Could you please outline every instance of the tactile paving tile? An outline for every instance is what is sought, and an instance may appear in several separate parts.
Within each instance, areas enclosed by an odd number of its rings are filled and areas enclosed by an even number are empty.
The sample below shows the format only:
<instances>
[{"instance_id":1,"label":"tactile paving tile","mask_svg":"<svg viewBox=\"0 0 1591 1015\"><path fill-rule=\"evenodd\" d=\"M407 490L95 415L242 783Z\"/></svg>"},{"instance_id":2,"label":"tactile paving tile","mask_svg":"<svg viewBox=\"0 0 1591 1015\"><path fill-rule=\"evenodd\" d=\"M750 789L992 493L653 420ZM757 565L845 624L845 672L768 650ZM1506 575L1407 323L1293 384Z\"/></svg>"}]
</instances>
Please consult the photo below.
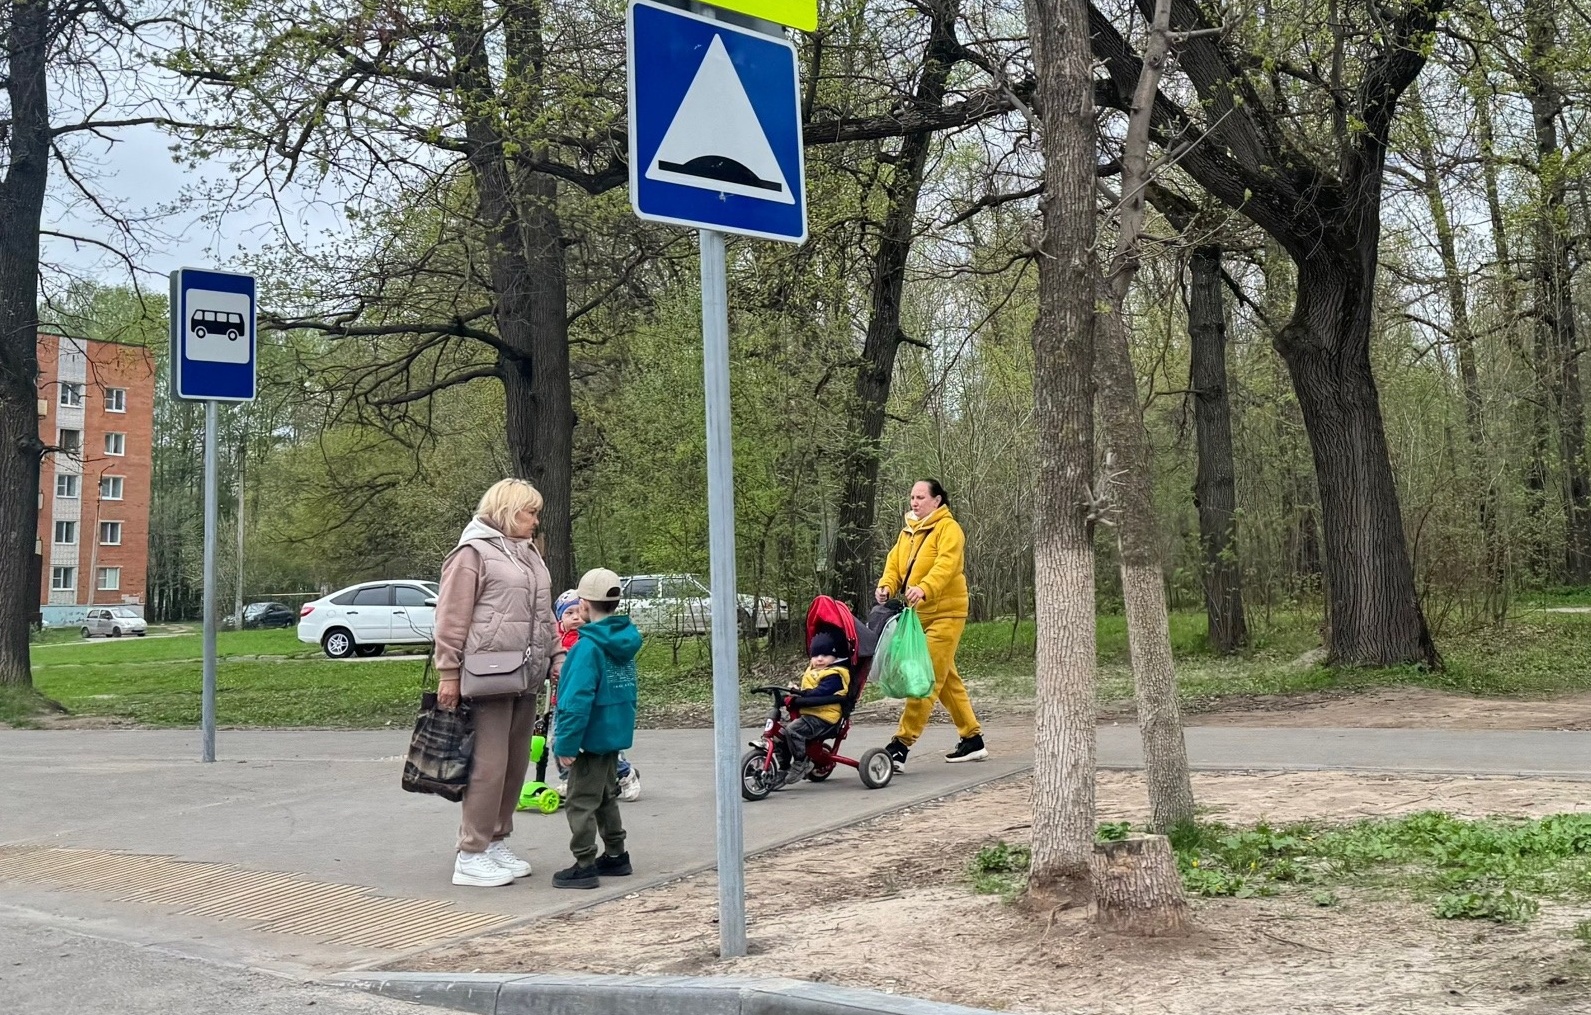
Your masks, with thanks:
<instances>
[{"instance_id":1,"label":"tactile paving tile","mask_svg":"<svg viewBox=\"0 0 1591 1015\"><path fill-rule=\"evenodd\" d=\"M315 881L295 874L254 871L221 864L180 860L167 856L56 847L0 850L0 879L74 891L100 892L121 901L169 906L184 914L250 922L259 931L307 936L321 943L393 950L404 950L481 931L514 920L510 916L459 911L450 902L378 896L363 887Z\"/></svg>"}]
</instances>

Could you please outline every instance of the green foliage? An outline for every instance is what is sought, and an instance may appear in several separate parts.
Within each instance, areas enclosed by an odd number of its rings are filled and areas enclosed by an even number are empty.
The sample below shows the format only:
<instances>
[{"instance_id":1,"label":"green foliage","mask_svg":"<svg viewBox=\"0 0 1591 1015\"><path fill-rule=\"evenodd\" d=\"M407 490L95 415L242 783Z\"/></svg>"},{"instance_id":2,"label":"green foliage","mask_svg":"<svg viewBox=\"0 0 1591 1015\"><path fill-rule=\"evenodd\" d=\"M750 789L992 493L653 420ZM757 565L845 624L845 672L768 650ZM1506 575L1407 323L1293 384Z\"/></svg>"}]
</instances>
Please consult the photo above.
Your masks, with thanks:
<instances>
[{"instance_id":1,"label":"green foliage","mask_svg":"<svg viewBox=\"0 0 1591 1015\"><path fill-rule=\"evenodd\" d=\"M1508 889L1450 893L1437 898L1433 914L1442 919L1466 919L1485 920L1498 923L1524 923L1534 917L1539 910L1539 903L1532 899L1521 896Z\"/></svg>"},{"instance_id":2,"label":"green foliage","mask_svg":"<svg viewBox=\"0 0 1591 1015\"><path fill-rule=\"evenodd\" d=\"M1299 824L1280 827L1263 822L1246 828L1201 821L1176 828L1169 835L1185 890L1196 897L1264 898L1308 887L1313 904L1326 908L1340 903L1336 888L1348 886L1398 889L1432 902L1432 914L1441 919L1478 919L1507 923L1528 922L1539 910L1539 898L1591 900L1591 814L1561 814L1533 820L1501 818L1468 821L1436 811L1394 819L1368 820L1346 825ZM969 865L968 876L979 893L1009 894L1017 889L1031 859L1027 847L1001 842L983 848ZM1101 841L1125 838L1132 830L1128 823L1100 824L1097 834ZM1591 920L1576 932L1591 942Z\"/></svg>"},{"instance_id":3,"label":"green foliage","mask_svg":"<svg viewBox=\"0 0 1591 1015\"><path fill-rule=\"evenodd\" d=\"M1591 920L1580 920L1575 925L1571 934L1587 948L1591 950Z\"/></svg>"},{"instance_id":4,"label":"green foliage","mask_svg":"<svg viewBox=\"0 0 1591 1015\"><path fill-rule=\"evenodd\" d=\"M1031 862L1031 851L1029 846L1001 841L982 848L969 865L969 875L975 892L979 894L996 894L1011 898L1019 891Z\"/></svg>"}]
</instances>

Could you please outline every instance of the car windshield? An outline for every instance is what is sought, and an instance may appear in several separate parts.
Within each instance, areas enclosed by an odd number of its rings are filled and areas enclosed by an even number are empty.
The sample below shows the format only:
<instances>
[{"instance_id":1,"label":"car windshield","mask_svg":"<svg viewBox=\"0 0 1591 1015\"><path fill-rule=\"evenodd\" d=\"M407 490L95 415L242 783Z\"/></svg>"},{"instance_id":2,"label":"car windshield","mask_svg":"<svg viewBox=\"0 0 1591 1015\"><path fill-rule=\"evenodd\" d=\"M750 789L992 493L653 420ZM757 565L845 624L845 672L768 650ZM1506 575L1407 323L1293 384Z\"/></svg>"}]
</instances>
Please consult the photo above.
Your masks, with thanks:
<instances>
[{"instance_id":1,"label":"car windshield","mask_svg":"<svg viewBox=\"0 0 1591 1015\"><path fill-rule=\"evenodd\" d=\"M132 610L125 608L117 608L110 611L113 616L120 618L139 619L137 614Z\"/></svg>"}]
</instances>

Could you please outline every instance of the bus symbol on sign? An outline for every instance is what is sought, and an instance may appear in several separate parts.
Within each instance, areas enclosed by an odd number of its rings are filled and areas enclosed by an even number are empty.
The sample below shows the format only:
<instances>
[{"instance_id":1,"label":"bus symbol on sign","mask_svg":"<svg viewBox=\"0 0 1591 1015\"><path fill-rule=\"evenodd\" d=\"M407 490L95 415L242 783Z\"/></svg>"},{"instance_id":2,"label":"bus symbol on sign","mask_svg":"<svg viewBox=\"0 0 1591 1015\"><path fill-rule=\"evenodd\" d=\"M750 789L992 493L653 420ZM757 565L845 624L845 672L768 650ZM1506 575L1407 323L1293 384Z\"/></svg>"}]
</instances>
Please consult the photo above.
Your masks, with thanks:
<instances>
[{"instance_id":1,"label":"bus symbol on sign","mask_svg":"<svg viewBox=\"0 0 1591 1015\"><path fill-rule=\"evenodd\" d=\"M245 364L250 362L252 343L247 329L251 307L248 295L238 293L191 288L187 294L188 319L186 325L185 356L191 360L225 363Z\"/></svg>"},{"instance_id":2,"label":"bus symbol on sign","mask_svg":"<svg viewBox=\"0 0 1591 1015\"><path fill-rule=\"evenodd\" d=\"M195 311L190 320L190 329L196 338L203 339L211 333L225 334L229 341L236 341L246 333L245 319L242 314L204 310Z\"/></svg>"}]
</instances>

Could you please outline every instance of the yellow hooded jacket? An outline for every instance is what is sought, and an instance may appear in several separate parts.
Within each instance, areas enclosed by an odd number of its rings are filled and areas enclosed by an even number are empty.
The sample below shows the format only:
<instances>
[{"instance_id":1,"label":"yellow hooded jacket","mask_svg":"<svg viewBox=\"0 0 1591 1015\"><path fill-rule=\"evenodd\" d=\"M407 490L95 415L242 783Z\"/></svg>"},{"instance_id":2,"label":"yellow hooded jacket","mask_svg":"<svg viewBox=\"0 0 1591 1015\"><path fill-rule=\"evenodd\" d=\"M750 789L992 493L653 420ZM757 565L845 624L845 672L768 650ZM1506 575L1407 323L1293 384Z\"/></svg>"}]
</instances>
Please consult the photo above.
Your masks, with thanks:
<instances>
[{"instance_id":1,"label":"yellow hooded jacket","mask_svg":"<svg viewBox=\"0 0 1591 1015\"><path fill-rule=\"evenodd\" d=\"M906 587L917 586L923 590L925 598L917 608L919 618L924 625L941 618L967 618L969 606L969 594L964 572L965 533L943 504L926 518L920 520L907 511L903 530L887 558L884 574L878 583L893 595L901 594ZM910 575L904 573L909 565Z\"/></svg>"}]
</instances>

